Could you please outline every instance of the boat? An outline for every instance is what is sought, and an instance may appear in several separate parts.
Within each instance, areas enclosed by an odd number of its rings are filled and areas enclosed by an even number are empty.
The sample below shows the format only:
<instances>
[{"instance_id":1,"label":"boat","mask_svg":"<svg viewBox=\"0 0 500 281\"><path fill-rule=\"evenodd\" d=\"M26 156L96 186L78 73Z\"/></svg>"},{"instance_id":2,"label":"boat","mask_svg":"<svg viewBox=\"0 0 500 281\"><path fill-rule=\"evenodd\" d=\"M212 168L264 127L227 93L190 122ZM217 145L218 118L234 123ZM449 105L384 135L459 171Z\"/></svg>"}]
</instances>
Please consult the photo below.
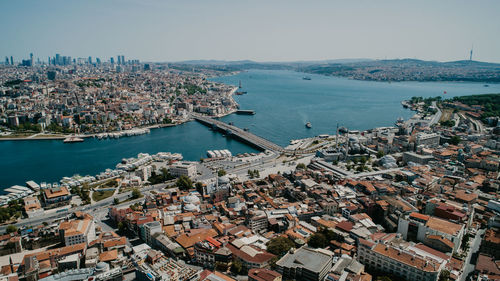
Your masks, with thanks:
<instances>
[{"instance_id":1,"label":"boat","mask_svg":"<svg viewBox=\"0 0 500 281\"><path fill-rule=\"evenodd\" d=\"M75 136L70 136L66 138L62 141L65 143L69 143L82 142L85 140L83 138L79 138Z\"/></svg>"},{"instance_id":2,"label":"boat","mask_svg":"<svg viewBox=\"0 0 500 281\"><path fill-rule=\"evenodd\" d=\"M248 93L245 91L238 91L234 93L236 94L234 95L243 95Z\"/></svg>"},{"instance_id":3,"label":"boat","mask_svg":"<svg viewBox=\"0 0 500 281\"><path fill-rule=\"evenodd\" d=\"M487 84L485 84L484 87L489 87L489 85Z\"/></svg>"},{"instance_id":4,"label":"boat","mask_svg":"<svg viewBox=\"0 0 500 281\"><path fill-rule=\"evenodd\" d=\"M301 79L306 80L311 80L311 78L309 77L304 77Z\"/></svg>"},{"instance_id":5,"label":"boat","mask_svg":"<svg viewBox=\"0 0 500 281\"><path fill-rule=\"evenodd\" d=\"M339 130L340 133L347 133L350 131L345 127L340 127Z\"/></svg>"},{"instance_id":6,"label":"boat","mask_svg":"<svg viewBox=\"0 0 500 281\"><path fill-rule=\"evenodd\" d=\"M310 122L308 122L304 125L308 128L312 128L312 126Z\"/></svg>"},{"instance_id":7,"label":"boat","mask_svg":"<svg viewBox=\"0 0 500 281\"><path fill-rule=\"evenodd\" d=\"M244 128L244 131L249 131L249 129L248 128Z\"/></svg>"}]
</instances>

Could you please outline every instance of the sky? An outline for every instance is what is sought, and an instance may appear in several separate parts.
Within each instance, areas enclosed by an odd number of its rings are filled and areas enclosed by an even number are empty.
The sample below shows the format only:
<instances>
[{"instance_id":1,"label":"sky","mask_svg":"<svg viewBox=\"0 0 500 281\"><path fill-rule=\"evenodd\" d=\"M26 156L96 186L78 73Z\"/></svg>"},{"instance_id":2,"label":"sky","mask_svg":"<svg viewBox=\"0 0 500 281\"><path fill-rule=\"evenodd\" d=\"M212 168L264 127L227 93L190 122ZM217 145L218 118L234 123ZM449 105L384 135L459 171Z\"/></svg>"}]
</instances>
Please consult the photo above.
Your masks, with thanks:
<instances>
[{"instance_id":1,"label":"sky","mask_svg":"<svg viewBox=\"0 0 500 281\"><path fill-rule=\"evenodd\" d=\"M30 52L42 60L57 53L74 57L98 57L106 61L112 56L125 55L126 59L160 62L204 59L225 60L290 61L358 58L383 59L412 58L427 60L448 61L468 59L472 45L474 50L473 60L500 62L500 1L430 0L409 1L403 0L355 1L313 0L309 1L281 0L176 0L12 0L0 1L0 30L2 37L0 44L0 58L11 55L17 61L28 57Z\"/></svg>"}]
</instances>

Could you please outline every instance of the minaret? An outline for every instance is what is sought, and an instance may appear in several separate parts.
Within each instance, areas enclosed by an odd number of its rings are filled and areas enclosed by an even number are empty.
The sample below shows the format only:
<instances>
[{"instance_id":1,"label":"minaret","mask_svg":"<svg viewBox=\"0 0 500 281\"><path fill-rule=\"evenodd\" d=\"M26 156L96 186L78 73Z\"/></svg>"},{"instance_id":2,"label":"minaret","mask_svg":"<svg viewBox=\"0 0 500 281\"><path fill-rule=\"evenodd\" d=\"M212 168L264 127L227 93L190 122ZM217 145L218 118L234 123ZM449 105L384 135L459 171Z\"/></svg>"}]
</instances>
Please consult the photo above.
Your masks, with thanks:
<instances>
[{"instance_id":1,"label":"minaret","mask_svg":"<svg viewBox=\"0 0 500 281\"><path fill-rule=\"evenodd\" d=\"M9 257L9 262L11 273L14 273L14 264L12 260L12 257Z\"/></svg>"}]
</instances>

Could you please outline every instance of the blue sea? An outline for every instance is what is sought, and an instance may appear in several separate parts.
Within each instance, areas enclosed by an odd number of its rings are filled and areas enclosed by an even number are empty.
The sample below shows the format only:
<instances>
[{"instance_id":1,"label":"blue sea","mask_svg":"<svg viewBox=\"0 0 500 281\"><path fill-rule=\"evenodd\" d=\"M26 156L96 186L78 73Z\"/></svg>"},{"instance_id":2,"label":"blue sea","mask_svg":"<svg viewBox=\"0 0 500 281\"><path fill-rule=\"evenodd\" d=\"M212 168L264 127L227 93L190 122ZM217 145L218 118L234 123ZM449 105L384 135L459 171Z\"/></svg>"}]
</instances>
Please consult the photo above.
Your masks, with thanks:
<instances>
[{"instance_id":1,"label":"blue sea","mask_svg":"<svg viewBox=\"0 0 500 281\"><path fill-rule=\"evenodd\" d=\"M402 107L400 102L413 96L431 97L436 96L450 97L464 95L491 93L500 93L500 84L491 84L488 88L481 83L400 82L394 83L360 81L287 71L253 70L230 76L213 78L212 80L234 85L242 84L242 90L248 94L234 97L242 109L250 109L256 111L256 115L240 115L232 114L221 119L245 129L285 147L290 140L324 134L334 134L337 124L353 130L360 130L383 126L392 126L398 117L408 118L415 113ZM124 158L135 157L140 151L153 154L161 151L182 153L186 160L198 160L206 155L206 150L221 149L228 149L234 154L249 152L256 152L255 148L223 136L196 122L190 122L179 126L152 130L150 134L133 137L103 140L87 139L82 143L63 144L62 140L26 141L0 141L0 190L16 184L22 185L29 180L39 182L58 182L63 176L82 175L95 175L108 168L112 168ZM312 129L305 128L305 122L311 122ZM312 80L302 80L306 75Z\"/></svg>"}]
</instances>

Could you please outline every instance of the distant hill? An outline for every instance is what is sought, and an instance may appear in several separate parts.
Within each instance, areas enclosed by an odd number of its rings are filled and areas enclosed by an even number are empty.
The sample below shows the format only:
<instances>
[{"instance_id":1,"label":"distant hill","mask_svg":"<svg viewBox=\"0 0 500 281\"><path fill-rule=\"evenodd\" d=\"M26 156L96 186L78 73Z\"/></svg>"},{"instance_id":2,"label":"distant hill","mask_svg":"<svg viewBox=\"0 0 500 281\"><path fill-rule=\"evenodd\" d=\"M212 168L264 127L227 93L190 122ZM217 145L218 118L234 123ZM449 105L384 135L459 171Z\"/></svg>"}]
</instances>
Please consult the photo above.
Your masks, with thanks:
<instances>
[{"instance_id":1,"label":"distant hill","mask_svg":"<svg viewBox=\"0 0 500 281\"><path fill-rule=\"evenodd\" d=\"M393 60L378 60L343 64L333 63L311 65L300 70L304 72L324 75L339 76L360 80L385 81L464 81L494 83L500 82L500 64L475 61L456 61L448 62L426 61L414 59L397 59Z\"/></svg>"},{"instance_id":2,"label":"distant hill","mask_svg":"<svg viewBox=\"0 0 500 281\"><path fill-rule=\"evenodd\" d=\"M459 81L493 83L500 83L500 64L476 61L454 61L448 62L428 61L413 59L374 60L366 59L339 59L337 60L303 61L281 62L257 62L249 60L232 61L214 60L192 60L173 63L168 63L171 67L183 70L187 70L195 68L215 71L220 72L229 72L253 69L286 70L291 70L314 74L345 77L358 80L383 81Z\"/></svg>"}]
</instances>

